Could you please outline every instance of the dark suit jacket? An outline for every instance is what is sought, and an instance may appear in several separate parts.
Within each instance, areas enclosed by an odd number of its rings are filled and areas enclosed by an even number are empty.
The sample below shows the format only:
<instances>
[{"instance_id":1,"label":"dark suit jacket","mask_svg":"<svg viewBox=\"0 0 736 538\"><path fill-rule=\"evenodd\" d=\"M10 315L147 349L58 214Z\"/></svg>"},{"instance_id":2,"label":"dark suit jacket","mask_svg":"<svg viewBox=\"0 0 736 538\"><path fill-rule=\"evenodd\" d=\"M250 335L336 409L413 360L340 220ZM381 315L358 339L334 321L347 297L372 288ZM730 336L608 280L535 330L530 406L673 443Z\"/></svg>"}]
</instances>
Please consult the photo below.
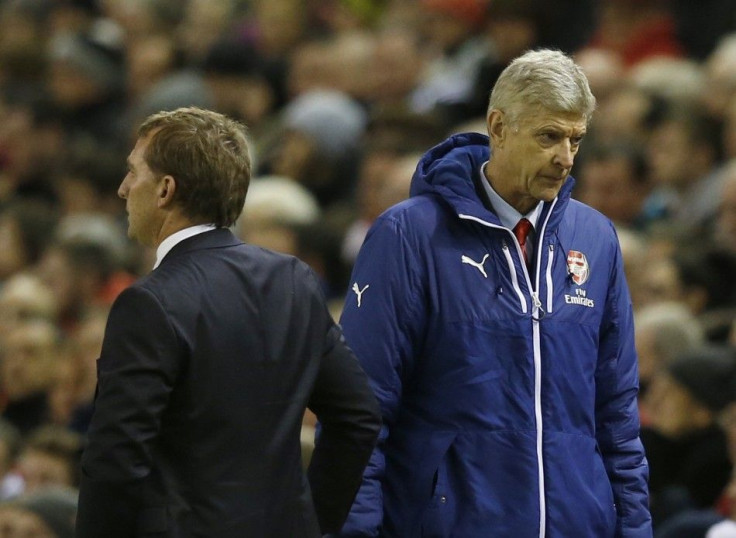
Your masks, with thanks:
<instances>
[{"instance_id":1,"label":"dark suit jacket","mask_svg":"<svg viewBox=\"0 0 736 538\"><path fill-rule=\"evenodd\" d=\"M111 308L98 367L98 391L82 464L77 536L81 538L123 538L153 536L177 538L312 537L339 529L347 515L380 427L379 410L367 379L328 313L319 284L307 266L296 259L242 243L224 228L185 239L167 254L158 268L122 293ZM306 481L300 454L301 419L307 406L315 412L323 427Z\"/></svg>"}]
</instances>

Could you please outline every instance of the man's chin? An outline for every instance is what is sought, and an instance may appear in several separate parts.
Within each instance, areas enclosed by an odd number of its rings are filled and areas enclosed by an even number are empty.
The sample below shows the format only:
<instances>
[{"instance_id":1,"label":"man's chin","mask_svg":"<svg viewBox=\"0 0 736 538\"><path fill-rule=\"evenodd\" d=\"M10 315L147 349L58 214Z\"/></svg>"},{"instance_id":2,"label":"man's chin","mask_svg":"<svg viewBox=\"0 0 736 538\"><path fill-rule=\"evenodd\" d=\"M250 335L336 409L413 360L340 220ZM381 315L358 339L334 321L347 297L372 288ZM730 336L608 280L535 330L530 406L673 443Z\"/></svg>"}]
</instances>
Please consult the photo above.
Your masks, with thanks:
<instances>
[{"instance_id":1,"label":"man's chin","mask_svg":"<svg viewBox=\"0 0 736 538\"><path fill-rule=\"evenodd\" d=\"M541 189L537 192L535 197L540 200L546 202L550 202L554 200L558 195L561 189L562 184L561 184L550 187Z\"/></svg>"}]
</instances>

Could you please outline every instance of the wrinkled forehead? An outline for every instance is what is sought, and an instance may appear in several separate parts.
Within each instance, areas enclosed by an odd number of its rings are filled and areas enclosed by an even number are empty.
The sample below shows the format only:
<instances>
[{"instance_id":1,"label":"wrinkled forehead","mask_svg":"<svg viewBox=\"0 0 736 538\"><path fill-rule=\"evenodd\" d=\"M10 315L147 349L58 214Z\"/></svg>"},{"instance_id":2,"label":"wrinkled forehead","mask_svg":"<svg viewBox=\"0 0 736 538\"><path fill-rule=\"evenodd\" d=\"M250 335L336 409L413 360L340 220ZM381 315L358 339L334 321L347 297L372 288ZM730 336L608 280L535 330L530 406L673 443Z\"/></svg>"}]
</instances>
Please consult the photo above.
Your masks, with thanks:
<instances>
[{"instance_id":1,"label":"wrinkled forehead","mask_svg":"<svg viewBox=\"0 0 736 538\"><path fill-rule=\"evenodd\" d=\"M520 126L534 130L546 128L554 128L568 132L574 135L583 135L587 130L588 121L585 115L576 112L560 111L551 110L540 107L536 107L523 113L518 116L518 122Z\"/></svg>"}]
</instances>

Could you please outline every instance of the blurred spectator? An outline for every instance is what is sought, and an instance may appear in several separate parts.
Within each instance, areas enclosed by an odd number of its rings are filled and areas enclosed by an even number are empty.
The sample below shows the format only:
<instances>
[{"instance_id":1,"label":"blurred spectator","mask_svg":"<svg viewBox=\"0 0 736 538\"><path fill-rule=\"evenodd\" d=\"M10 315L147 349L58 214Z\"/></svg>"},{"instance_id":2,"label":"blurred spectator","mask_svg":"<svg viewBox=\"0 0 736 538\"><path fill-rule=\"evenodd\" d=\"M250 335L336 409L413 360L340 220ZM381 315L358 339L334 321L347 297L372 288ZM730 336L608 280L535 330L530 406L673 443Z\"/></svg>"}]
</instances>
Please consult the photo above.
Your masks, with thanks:
<instances>
[{"instance_id":1,"label":"blurred spectator","mask_svg":"<svg viewBox=\"0 0 736 538\"><path fill-rule=\"evenodd\" d=\"M5 281L0 289L0 335L8 335L23 323L34 320L41 320L57 324L58 303L51 289L35 274L26 270L17 273Z\"/></svg>"},{"instance_id":2,"label":"blurred spectator","mask_svg":"<svg viewBox=\"0 0 736 538\"><path fill-rule=\"evenodd\" d=\"M49 320L33 320L20 325L7 334L2 335L2 347L0 351L0 383L3 401L2 417L9 421L24 434L45 423L49 418L48 392L54 380L56 358L59 351L59 335L57 329Z\"/></svg>"},{"instance_id":3,"label":"blurred spectator","mask_svg":"<svg viewBox=\"0 0 736 538\"><path fill-rule=\"evenodd\" d=\"M96 387L97 360L100 355L108 313L108 308L99 308L88 313L67 341L67 346L64 354L60 356L57 366L57 375L50 390L51 422L61 425L81 434L86 433L91 417Z\"/></svg>"},{"instance_id":4,"label":"blurred spectator","mask_svg":"<svg viewBox=\"0 0 736 538\"><path fill-rule=\"evenodd\" d=\"M410 185L420 154L414 153L409 153L405 155L396 155L383 162L374 161L375 168L371 170L366 168L360 178L360 183L358 193L358 199L360 210L359 218L352 223L346 232L342 248L342 258L350 262L350 266L354 262L368 230L376 218L387 209L403 200L408 198ZM385 163L385 167L378 167Z\"/></svg>"},{"instance_id":5,"label":"blurred spectator","mask_svg":"<svg viewBox=\"0 0 736 538\"><path fill-rule=\"evenodd\" d=\"M641 305L641 301L639 297L642 282L646 280L645 276L649 269L649 264L648 253L649 245L648 236L642 231L636 230L629 228L619 228L617 232L622 253L622 257L624 265L624 270L629 288L632 302L635 308Z\"/></svg>"},{"instance_id":6,"label":"blurred spectator","mask_svg":"<svg viewBox=\"0 0 736 538\"><path fill-rule=\"evenodd\" d=\"M660 370L665 368L680 354L702 345L705 341L703 330L694 314L680 302L666 301L645 306L635 311L635 337L639 363L639 392L641 419L642 425L649 425L651 421L651 413L645 401L653 379Z\"/></svg>"},{"instance_id":7,"label":"blurred spectator","mask_svg":"<svg viewBox=\"0 0 736 538\"><path fill-rule=\"evenodd\" d=\"M46 39L45 25L50 3L42 0L34 2L19 0L0 2L0 80L4 91L12 95L30 94L37 98L42 92L42 82L46 61L45 55Z\"/></svg>"},{"instance_id":8,"label":"blurred spectator","mask_svg":"<svg viewBox=\"0 0 736 538\"><path fill-rule=\"evenodd\" d=\"M680 57L684 55L684 50L676 35L673 17L662 0L601 0L600 4L596 30L588 45L611 50L619 54L626 66L631 66L647 58L658 56Z\"/></svg>"},{"instance_id":9,"label":"blurred spectator","mask_svg":"<svg viewBox=\"0 0 736 538\"><path fill-rule=\"evenodd\" d=\"M696 107L674 107L657 123L651 134L647 150L647 162L653 187L652 191L645 201L644 211L648 219L672 219L690 227L702 226L715 212L718 199L718 177L716 173L720 157L719 130L713 119L705 115Z\"/></svg>"},{"instance_id":10,"label":"blurred spectator","mask_svg":"<svg viewBox=\"0 0 736 538\"><path fill-rule=\"evenodd\" d=\"M713 226L713 239L716 244L725 249L736 254L736 160L730 162L724 173L724 179L719 203L717 212Z\"/></svg>"},{"instance_id":11,"label":"blurred spectator","mask_svg":"<svg viewBox=\"0 0 736 538\"><path fill-rule=\"evenodd\" d=\"M691 509L685 510L668 519L657 531L654 538L734 538L736 534L736 472L732 472L731 478L724 490L719 503L715 508L707 509ZM736 461L736 403L731 402L719 415L719 421L727 435L729 451L732 463Z\"/></svg>"},{"instance_id":12,"label":"blurred spectator","mask_svg":"<svg viewBox=\"0 0 736 538\"><path fill-rule=\"evenodd\" d=\"M135 129L145 117L158 111L173 110L180 107L195 106L206 108L214 107L214 98L206 84L200 71L194 67L188 66L183 68L174 70L168 73L155 83L149 86L140 97L131 104L126 111L124 122L125 136L133 140L136 136Z\"/></svg>"},{"instance_id":13,"label":"blurred spectator","mask_svg":"<svg viewBox=\"0 0 736 538\"><path fill-rule=\"evenodd\" d=\"M306 188L288 177L262 176L251 181L243 212L236 225L238 235L243 241L288 254L296 255L298 250L296 226L313 224L319 218L321 211L316 199Z\"/></svg>"},{"instance_id":14,"label":"blurred spectator","mask_svg":"<svg viewBox=\"0 0 736 538\"><path fill-rule=\"evenodd\" d=\"M0 93L0 203L19 198L29 198L40 199L53 203L57 202L48 176L59 160L65 135L61 121L57 114L34 98L29 101L27 96L16 98L10 98Z\"/></svg>"},{"instance_id":15,"label":"blurred spectator","mask_svg":"<svg viewBox=\"0 0 736 538\"><path fill-rule=\"evenodd\" d=\"M684 290L677 266L669 253L650 249L646 256L646 269L640 272L635 283L636 288L632 292L632 297L636 298L635 307L640 308L661 302L670 301L684 303Z\"/></svg>"},{"instance_id":16,"label":"blurred spectator","mask_svg":"<svg viewBox=\"0 0 736 538\"><path fill-rule=\"evenodd\" d=\"M715 117L721 116L731 100L736 94L736 31L722 37L715 48L708 56L703 64L704 73L706 77L706 86L708 90L703 92L700 97L708 112Z\"/></svg>"},{"instance_id":17,"label":"blurred spectator","mask_svg":"<svg viewBox=\"0 0 736 538\"><path fill-rule=\"evenodd\" d=\"M345 263L341 256L341 241L344 226L336 219L329 218L305 225L299 225L295 226L297 247L296 255L311 266L320 279L331 312L336 321L337 310L344 299L344 290L347 289L351 266Z\"/></svg>"},{"instance_id":18,"label":"blurred spectator","mask_svg":"<svg viewBox=\"0 0 736 538\"><path fill-rule=\"evenodd\" d=\"M187 2L182 2L178 0L101 0L100 3L106 17L122 29L123 39L128 46L141 39L158 34L164 34L171 39L175 39L175 30L182 20Z\"/></svg>"},{"instance_id":19,"label":"blurred spectator","mask_svg":"<svg viewBox=\"0 0 736 538\"><path fill-rule=\"evenodd\" d=\"M75 215L64 219L57 231L58 240L48 247L37 264L37 271L46 284L52 288L57 299L59 308L60 326L66 331L72 331L89 310L101 306L110 305L120 292L132 282L134 277L127 268L126 240L116 223L103 215L87 214L89 215Z\"/></svg>"},{"instance_id":20,"label":"blurred spectator","mask_svg":"<svg viewBox=\"0 0 736 538\"><path fill-rule=\"evenodd\" d=\"M215 42L206 53L202 62L202 69L205 82L211 92L214 105L218 110L248 125L251 136L260 130L276 108L277 100L277 92L267 74L267 67L264 59L254 46L240 39L222 39Z\"/></svg>"},{"instance_id":21,"label":"blurred spectator","mask_svg":"<svg viewBox=\"0 0 736 538\"><path fill-rule=\"evenodd\" d=\"M640 146L646 145L649 137L652 118L656 117L663 103L663 99L654 96L624 78L624 83L599 103L599 109L597 115L592 121L591 128L588 137L602 143L607 143L617 144L624 141Z\"/></svg>"},{"instance_id":22,"label":"blurred spectator","mask_svg":"<svg viewBox=\"0 0 736 538\"><path fill-rule=\"evenodd\" d=\"M67 488L49 488L11 501L0 503L0 528L3 532L2 536L9 538L74 538L74 532L78 495L76 490Z\"/></svg>"},{"instance_id":23,"label":"blurred spectator","mask_svg":"<svg viewBox=\"0 0 736 538\"><path fill-rule=\"evenodd\" d=\"M736 289L733 285L733 277L736 272L736 254L711 243L704 241L697 244L677 249L673 256L683 293L682 302L697 315L708 339L712 341L726 341L732 320L736 315Z\"/></svg>"},{"instance_id":24,"label":"blurred spectator","mask_svg":"<svg viewBox=\"0 0 736 538\"><path fill-rule=\"evenodd\" d=\"M0 418L0 502L17 496L22 493L24 486L23 478L16 471L17 460L23 440L20 431L7 420Z\"/></svg>"},{"instance_id":25,"label":"blurred spectator","mask_svg":"<svg viewBox=\"0 0 736 538\"><path fill-rule=\"evenodd\" d=\"M706 87L706 77L701 65L691 60L684 58L654 57L642 61L627 70L626 77L634 86L675 106L692 106L698 104Z\"/></svg>"},{"instance_id":26,"label":"blurred spectator","mask_svg":"<svg viewBox=\"0 0 736 538\"><path fill-rule=\"evenodd\" d=\"M100 215L100 219L119 216L122 211L116 189L125 173L125 156L111 148L101 148L96 145L81 141L70 144L65 160L52 173L54 191L57 201L57 206L62 225L66 220L88 218L83 215Z\"/></svg>"},{"instance_id":27,"label":"blurred spectator","mask_svg":"<svg viewBox=\"0 0 736 538\"><path fill-rule=\"evenodd\" d=\"M342 248L342 259L350 265L354 263L355 257L371 224L390 204L395 203L406 197L402 192L402 188L406 187L405 181L411 178L417 162L416 155L440 142L445 134L442 123L433 118L411 112L406 107L398 105L374 108L364 139L363 153L358 172L354 203L354 212L347 223ZM393 187L398 161L404 161L397 186L399 193ZM460 129L464 130L466 126L461 124Z\"/></svg>"},{"instance_id":28,"label":"blurred spectator","mask_svg":"<svg viewBox=\"0 0 736 538\"><path fill-rule=\"evenodd\" d=\"M727 104L722 117L722 125L721 140L724 158L728 161L732 160L736 158L736 94ZM728 165L727 161L724 165Z\"/></svg>"},{"instance_id":29,"label":"blurred spectator","mask_svg":"<svg viewBox=\"0 0 736 538\"><path fill-rule=\"evenodd\" d=\"M76 488L79 484L79 463L82 447L82 439L80 435L62 427L50 425L43 425L31 431L18 456L18 471L24 481L24 493L34 493L52 487L71 487Z\"/></svg>"},{"instance_id":30,"label":"blurred spectator","mask_svg":"<svg viewBox=\"0 0 736 538\"><path fill-rule=\"evenodd\" d=\"M158 82L178 67L178 56L175 42L170 35L162 32L158 33L143 35L130 42L128 47L126 81L126 90L128 103L134 102L139 99Z\"/></svg>"},{"instance_id":31,"label":"blurred spectator","mask_svg":"<svg viewBox=\"0 0 736 538\"><path fill-rule=\"evenodd\" d=\"M446 127L474 116L462 111L472 103L474 89L473 84L479 75L481 63L491 54L489 42L481 31L486 21L488 4L486 0L421 0L420 4L424 9L424 19L419 29L423 36L430 59L419 79L417 85L410 98L411 108L414 112L427 113L432 111L447 114Z\"/></svg>"},{"instance_id":32,"label":"blurred spectator","mask_svg":"<svg viewBox=\"0 0 736 538\"><path fill-rule=\"evenodd\" d=\"M54 206L46 201L15 199L0 209L0 258L0 286L13 275L25 268L38 262L46 246L54 236L57 220Z\"/></svg>"},{"instance_id":33,"label":"blurred spectator","mask_svg":"<svg viewBox=\"0 0 736 538\"><path fill-rule=\"evenodd\" d=\"M184 11L181 21L175 29L178 46L182 51L186 60L189 65L199 65L212 45L223 36L227 35L229 29L235 28L235 23L244 19L245 14L236 0L220 0L216 2L209 0L189 0L183 4Z\"/></svg>"},{"instance_id":34,"label":"blurred spectator","mask_svg":"<svg viewBox=\"0 0 736 538\"><path fill-rule=\"evenodd\" d=\"M262 54L271 61L284 61L292 51L296 49L309 32L310 13L308 0L254 0L253 5L253 12L256 25L257 44Z\"/></svg>"},{"instance_id":35,"label":"blurred spectator","mask_svg":"<svg viewBox=\"0 0 736 538\"><path fill-rule=\"evenodd\" d=\"M650 187L648 180L647 167L644 153L638 146L622 142L606 144L593 141L582 150L574 175L579 182L576 186L575 197L581 201L597 209L612 220L618 226L640 229L644 227L643 203L649 193Z\"/></svg>"},{"instance_id":36,"label":"blurred spectator","mask_svg":"<svg viewBox=\"0 0 736 538\"><path fill-rule=\"evenodd\" d=\"M615 52L607 49L588 47L576 53L575 59L587 76L592 92L596 97L599 108L614 94L622 88L625 83L626 71L620 56Z\"/></svg>"},{"instance_id":37,"label":"blurred spectator","mask_svg":"<svg viewBox=\"0 0 736 538\"><path fill-rule=\"evenodd\" d=\"M485 117L488 104L489 88L492 88L501 72L512 60L527 50L534 48L539 42L541 19L541 10L540 3L530 0L493 0L489 2L484 29L488 42L489 51L481 59L470 98L467 103L461 103L455 117L459 120L477 116ZM591 87L597 97L595 90Z\"/></svg>"},{"instance_id":38,"label":"blurred spectator","mask_svg":"<svg viewBox=\"0 0 736 538\"><path fill-rule=\"evenodd\" d=\"M673 15L677 39L682 44L687 55L697 60L704 60L713 50L717 45L718 41L725 35L736 30L736 2L732 0L702 0L696 3L686 0L670 0L669 7Z\"/></svg>"},{"instance_id":39,"label":"blurred spectator","mask_svg":"<svg viewBox=\"0 0 736 538\"><path fill-rule=\"evenodd\" d=\"M377 33L376 44L370 61L368 74L364 77L369 86L369 90L365 98L373 106L375 110L379 110L383 107L398 107L405 106L424 68L425 58L420 48L419 36L416 30L389 28Z\"/></svg>"},{"instance_id":40,"label":"blurred spectator","mask_svg":"<svg viewBox=\"0 0 736 538\"><path fill-rule=\"evenodd\" d=\"M124 52L87 34L56 34L50 43L50 66L48 86L53 105L60 111L67 134L74 139L94 140L103 147L121 147L127 140L121 137L123 133L121 121L125 104L123 99L124 83Z\"/></svg>"},{"instance_id":41,"label":"blurred spectator","mask_svg":"<svg viewBox=\"0 0 736 538\"><path fill-rule=\"evenodd\" d=\"M86 33L91 30L102 14L100 8L98 0L56 0L52 2L46 2L48 6L48 14L47 27L51 35Z\"/></svg>"},{"instance_id":42,"label":"blurred spectator","mask_svg":"<svg viewBox=\"0 0 736 538\"><path fill-rule=\"evenodd\" d=\"M358 102L341 92L324 90L309 92L300 96L290 103L283 112L282 124L284 132L279 144L271 154L263 155L263 160L260 164L263 172L292 178L305 187L317 198L321 208L325 209L332 205L350 199L356 184L356 172L360 154L360 144L367 122L367 113Z\"/></svg>"},{"instance_id":43,"label":"blurred spectator","mask_svg":"<svg viewBox=\"0 0 736 538\"><path fill-rule=\"evenodd\" d=\"M650 493L652 514L655 527L676 513L688 508L714 507L730 478L732 466L729 456L726 434L716 419L719 412L736 399L736 350L723 346L702 346L681 354L654 375L651 388L646 399L651 412L651 425L642 429L641 437L648 455L650 466Z\"/></svg>"}]
</instances>

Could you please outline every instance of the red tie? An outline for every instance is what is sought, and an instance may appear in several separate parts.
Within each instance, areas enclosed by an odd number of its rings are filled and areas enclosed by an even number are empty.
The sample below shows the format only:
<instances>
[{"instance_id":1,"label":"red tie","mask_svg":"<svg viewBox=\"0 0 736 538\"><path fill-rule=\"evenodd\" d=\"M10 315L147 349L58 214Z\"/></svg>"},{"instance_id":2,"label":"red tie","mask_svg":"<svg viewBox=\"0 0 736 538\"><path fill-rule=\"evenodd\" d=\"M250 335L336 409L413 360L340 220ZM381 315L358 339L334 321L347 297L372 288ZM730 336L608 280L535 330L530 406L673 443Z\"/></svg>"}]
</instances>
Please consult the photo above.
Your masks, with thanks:
<instances>
[{"instance_id":1,"label":"red tie","mask_svg":"<svg viewBox=\"0 0 736 538\"><path fill-rule=\"evenodd\" d=\"M532 225L530 221L526 218L522 218L516 225L513 229L513 232L517 239L520 245L524 259L526 265L529 266L529 257L526 246L526 240L529 233L532 229Z\"/></svg>"}]
</instances>

